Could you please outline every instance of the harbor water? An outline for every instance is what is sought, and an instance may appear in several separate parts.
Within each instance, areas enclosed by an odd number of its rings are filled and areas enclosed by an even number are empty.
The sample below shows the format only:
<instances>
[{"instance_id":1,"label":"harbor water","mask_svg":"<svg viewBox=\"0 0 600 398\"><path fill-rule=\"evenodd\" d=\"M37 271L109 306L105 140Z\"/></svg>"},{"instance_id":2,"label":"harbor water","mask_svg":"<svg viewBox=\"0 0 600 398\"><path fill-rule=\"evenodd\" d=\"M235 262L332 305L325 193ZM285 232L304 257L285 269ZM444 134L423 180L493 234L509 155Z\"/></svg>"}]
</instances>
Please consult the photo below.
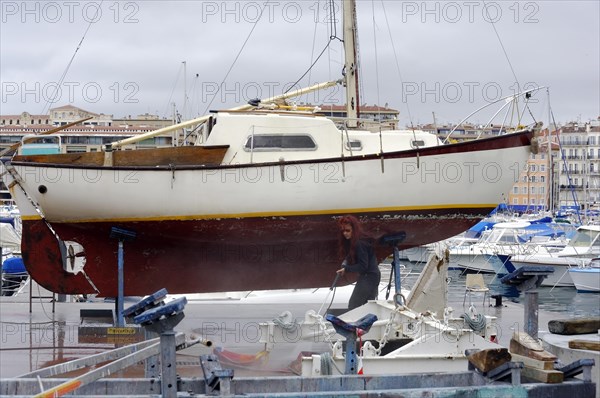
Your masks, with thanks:
<instances>
[{"instance_id":1,"label":"harbor water","mask_svg":"<svg viewBox=\"0 0 600 398\"><path fill-rule=\"evenodd\" d=\"M600 317L600 293L579 293L572 287L548 287L542 286L537 289L538 293L539 310L564 314L565 318L582 317ZM503 300L523 304L523 295L514 287L503 284L498 276L494 274L483 274L483 277L492 295L502 294ZM466 275L460 270L452 269L447 271L449 279L448 290L448 302L453 303L463 302L465 291ZM412 263L404 260L405 269L408 275L405 279L405 287L410 288L423 268L424 263Z\"/></svg>"}]
</instances>

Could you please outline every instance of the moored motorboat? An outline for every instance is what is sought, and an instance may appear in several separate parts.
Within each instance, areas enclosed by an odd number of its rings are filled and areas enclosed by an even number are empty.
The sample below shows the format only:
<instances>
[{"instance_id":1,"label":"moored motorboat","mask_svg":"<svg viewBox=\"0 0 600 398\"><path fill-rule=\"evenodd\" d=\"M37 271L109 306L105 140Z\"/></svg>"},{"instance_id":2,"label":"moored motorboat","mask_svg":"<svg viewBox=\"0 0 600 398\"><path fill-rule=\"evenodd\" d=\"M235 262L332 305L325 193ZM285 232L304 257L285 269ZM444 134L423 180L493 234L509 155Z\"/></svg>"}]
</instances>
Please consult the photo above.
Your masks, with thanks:
<instances>
[{"instance_id":1,"label":"moored motorboat","mask_svg":"<svg viewBox=\"0 0 600 398\"><path fill-rule=\"evenodd\" d=\"M591 259L600 256L600 226L596 225L585 225L577 228L577 231L575 235L561 251L542 254L526 255L516 255L510 256L510 262L514 267L519 268L525 266L550 266L554 268L554 272L542 281L542 286L574 287L574 282L571 277L570 269L582 267L589 263Z\"/></svg>"},{"instance_id":2,"label":"moored motorboat","mask_svg":"<svg viewBox=\"0 0 600 398\"><path fill-rule=\"evenodd\" d=\"M600 257L592 259L586 266L571 268L568 271L571 278L578 292L600 292Z\"/></svg>"}]
</instances>

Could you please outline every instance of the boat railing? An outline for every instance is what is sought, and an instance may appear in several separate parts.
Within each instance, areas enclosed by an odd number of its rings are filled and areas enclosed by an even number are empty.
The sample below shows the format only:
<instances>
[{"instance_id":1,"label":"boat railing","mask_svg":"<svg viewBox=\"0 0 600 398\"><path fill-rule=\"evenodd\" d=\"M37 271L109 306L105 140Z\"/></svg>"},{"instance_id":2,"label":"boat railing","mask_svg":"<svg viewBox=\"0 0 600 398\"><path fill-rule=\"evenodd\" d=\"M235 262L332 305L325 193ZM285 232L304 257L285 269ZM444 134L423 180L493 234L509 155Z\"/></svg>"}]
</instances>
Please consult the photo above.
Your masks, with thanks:
<instances>
[{"instance_id":1,"label":"boat railing","mask_svg":"<svg viewBox=\"0 0 600 398\"><path fill-rule=\"evenodd\" d=\"M509 133L508 129L505 125L508 115L518 102L519 98L524 97L525 105L523 111L527 108L527 104L533 93L545 88L544 86L526 90L518 93L503 97L495 101L489 103L477 109L464 118L458 123L452 129L448 134L443 141L443 143L448 143L452 134L472 116L491 106L501 102L505 102L498 111L496 111L490 119L480 130L479 134L475 139L481 138L483 131L491 125L493 120L506 108L506 112L500 127L498 135ZM518 129L521 128L522 120L522 113L517 121ZM508 106L512 104L512 108Z\"/></svg>"}]
</instances>

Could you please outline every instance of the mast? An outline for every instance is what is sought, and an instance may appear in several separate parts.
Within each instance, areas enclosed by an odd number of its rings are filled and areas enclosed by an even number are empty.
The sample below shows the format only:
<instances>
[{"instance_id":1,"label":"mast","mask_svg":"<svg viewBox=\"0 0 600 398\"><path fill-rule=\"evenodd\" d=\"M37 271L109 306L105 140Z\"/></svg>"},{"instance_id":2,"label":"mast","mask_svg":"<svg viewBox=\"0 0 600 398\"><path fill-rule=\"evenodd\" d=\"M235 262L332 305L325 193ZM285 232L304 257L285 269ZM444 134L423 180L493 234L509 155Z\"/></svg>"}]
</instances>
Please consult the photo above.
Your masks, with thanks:
<instances>
[{"instance_id":1,"label":"mast","mask_svg":"<svg viewBox=\"0 0 600 398\"><path fill-rule=\"evenodd\" d=\"M358 68L356 42L356 4L355 0L343 0L343 34L345 57L345 63L344 68L345 74L346 96L346 113L348 120L348 127L354 128L358 127L359 107L358 80Z\"/></svg>"}]
</instances>

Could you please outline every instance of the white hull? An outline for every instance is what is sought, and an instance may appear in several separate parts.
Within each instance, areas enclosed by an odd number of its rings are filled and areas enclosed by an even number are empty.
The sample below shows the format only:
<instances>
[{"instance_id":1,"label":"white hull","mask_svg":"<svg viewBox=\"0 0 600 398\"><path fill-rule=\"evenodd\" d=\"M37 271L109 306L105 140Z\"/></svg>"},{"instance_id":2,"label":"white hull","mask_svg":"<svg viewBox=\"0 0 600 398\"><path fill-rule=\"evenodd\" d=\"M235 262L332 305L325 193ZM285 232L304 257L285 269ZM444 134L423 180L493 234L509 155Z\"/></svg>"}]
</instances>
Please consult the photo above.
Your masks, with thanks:
<instances>
[{"instance_id":1,"label":"white hull","mask_svg":"<svg viewBox=\"0 0 600 398\"><path fill-rule=\"evenodd\" d=\"M569 269L569 274L577 290L581 292L600 292L600 268L583 267L585 268L573 268Z\"/></svg>"},{"instance_id":2,"label":"white hull","mask_svg":"<svg viewBox=\"0 0 600 398\"><path fill-rule=\"evenodd\" d=\"M21 185L40 206L49 222L142 221L146 220L175 219L231 218L255 216L281 216L324 212L343 213L393 210L490 206L501 201L502 195L513 183L518 174L515 159L525 159L529 151L527 146L489 151L480 151L470 154L468 163L462 153L420 158L418 167L416 157L384 159L384 171L381 159L324 163L305 162L282 166L274 165L214 169L150 170L103 170L33 166L14 166L22 179ZM22 214L23 218L40 216L36 214ZM443 177L451 172L460 177ZM45 186L45 193L40 193L40 186ZM428 172L433 169L439 170L438 174ZM419 189L404 189L408 186Z\"/></svg>"},{"instance_id":3,"label":"white hull","mask_svg":"<svg viewBox=\"0 0 600 398\"><path fill-rule=\"evenodd\" d=\"M546 277L542 282L542 286L561 287L574 287L574 284L569 272L572 267L577 267L589 261L589 259L566 257L534 256L530 256L522 259L516 258L511 259L512 264L518 269L524 266L548 266L553 268L554 272Z\"/></svg>"}]
</instances>

